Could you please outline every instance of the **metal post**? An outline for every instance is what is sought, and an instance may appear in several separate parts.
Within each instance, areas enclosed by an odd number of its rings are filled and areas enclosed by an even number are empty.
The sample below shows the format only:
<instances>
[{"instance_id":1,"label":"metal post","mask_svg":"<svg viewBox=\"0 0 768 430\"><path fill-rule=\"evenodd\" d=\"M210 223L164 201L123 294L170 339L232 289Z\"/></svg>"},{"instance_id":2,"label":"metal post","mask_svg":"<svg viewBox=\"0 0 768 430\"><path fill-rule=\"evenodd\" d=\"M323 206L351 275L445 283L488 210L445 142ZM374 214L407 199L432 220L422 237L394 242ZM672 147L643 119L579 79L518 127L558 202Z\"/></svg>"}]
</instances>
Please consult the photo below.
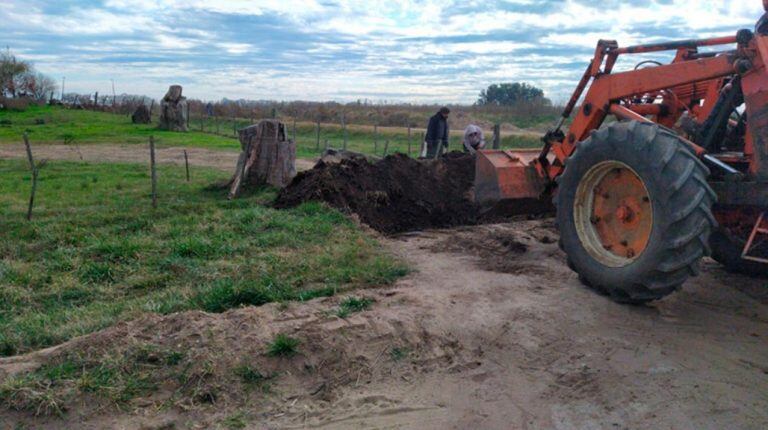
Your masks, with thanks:
<instances>
[{"instance_id":1,"label":"metal post","mask_svg":"<svg viewBox=\"0 0 768 430\"><path fill-rule=\"evenodd\" d=\"M500 149L501 136L500 129L500 123L499 125L498 123L494 125L493 130L493 144L492 148L498 150L496 149Z\"/></svg>"}]
</instances>

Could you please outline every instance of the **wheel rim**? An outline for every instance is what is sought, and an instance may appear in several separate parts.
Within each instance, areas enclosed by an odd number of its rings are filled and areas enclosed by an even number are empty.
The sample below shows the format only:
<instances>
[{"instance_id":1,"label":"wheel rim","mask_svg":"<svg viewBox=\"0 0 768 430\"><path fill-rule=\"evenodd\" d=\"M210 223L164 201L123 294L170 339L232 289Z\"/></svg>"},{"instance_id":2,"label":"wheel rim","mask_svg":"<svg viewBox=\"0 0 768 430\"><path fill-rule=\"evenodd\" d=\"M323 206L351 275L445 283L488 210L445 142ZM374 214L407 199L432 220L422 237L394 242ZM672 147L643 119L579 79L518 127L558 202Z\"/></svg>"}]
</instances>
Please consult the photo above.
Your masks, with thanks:
<instances>
[{"instance_id":1,"label":"wheel rim","mask_svg":"<svg viewBox=\"0 0 768 430\"><path fill-rule=\"evenodd\" d=\"M649 242L653 224L653 209L650 195L643 181L635 171L622 162L611 160L594 165L581 180L578 187L574 207L574 219L578 236L587 252L603 265L611 267L624 267L638 259L646 249Z\"/></svg>"}]
</instances>

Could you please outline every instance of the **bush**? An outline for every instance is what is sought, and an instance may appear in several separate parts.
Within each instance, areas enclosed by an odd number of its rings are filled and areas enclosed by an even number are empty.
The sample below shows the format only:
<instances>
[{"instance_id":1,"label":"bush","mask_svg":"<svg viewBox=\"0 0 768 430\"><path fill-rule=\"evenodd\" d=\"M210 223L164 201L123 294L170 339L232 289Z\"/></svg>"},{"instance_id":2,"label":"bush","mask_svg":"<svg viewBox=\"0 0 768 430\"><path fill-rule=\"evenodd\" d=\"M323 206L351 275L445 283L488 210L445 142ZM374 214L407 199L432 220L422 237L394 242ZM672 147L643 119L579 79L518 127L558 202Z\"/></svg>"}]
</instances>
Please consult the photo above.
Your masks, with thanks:
<instances>
[{"instance_id":1,"label":"bush","mask_svg":"<svg viewBox=\"0 0 768 430\"><path fill-rule=\"evenodd\" d=\"M0 109L12 111L23 111L27 110L32 101L31 99L27 98L10 98L0 97Z\"/></svg>"}]
</instances>

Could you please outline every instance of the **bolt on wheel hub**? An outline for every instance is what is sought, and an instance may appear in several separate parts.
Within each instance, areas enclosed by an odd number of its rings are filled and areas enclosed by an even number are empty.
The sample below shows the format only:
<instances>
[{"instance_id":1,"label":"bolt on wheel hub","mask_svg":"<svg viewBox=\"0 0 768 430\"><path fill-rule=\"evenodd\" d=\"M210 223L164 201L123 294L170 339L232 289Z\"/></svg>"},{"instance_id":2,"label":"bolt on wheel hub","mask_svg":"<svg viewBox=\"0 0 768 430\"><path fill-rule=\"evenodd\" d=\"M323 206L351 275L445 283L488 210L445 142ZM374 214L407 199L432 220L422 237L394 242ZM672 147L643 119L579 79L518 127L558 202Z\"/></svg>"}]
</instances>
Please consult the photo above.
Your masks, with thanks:
<instances>
[{"instance_id":1,"label":"bolt on wheel hub","mask_svg":"<svg viewBox=\"0 0 768 430\"><path fill-rule=\"evenodd\" d=\"M644 183L635 171L622 162L612 160L600 163L592 167L579 183L574 208L574 219L579 237L584 247L591 256L608 267L624 267L637 259L647 247L653 227L653 210L650 196Z\"/></svg>"}]
</instances>

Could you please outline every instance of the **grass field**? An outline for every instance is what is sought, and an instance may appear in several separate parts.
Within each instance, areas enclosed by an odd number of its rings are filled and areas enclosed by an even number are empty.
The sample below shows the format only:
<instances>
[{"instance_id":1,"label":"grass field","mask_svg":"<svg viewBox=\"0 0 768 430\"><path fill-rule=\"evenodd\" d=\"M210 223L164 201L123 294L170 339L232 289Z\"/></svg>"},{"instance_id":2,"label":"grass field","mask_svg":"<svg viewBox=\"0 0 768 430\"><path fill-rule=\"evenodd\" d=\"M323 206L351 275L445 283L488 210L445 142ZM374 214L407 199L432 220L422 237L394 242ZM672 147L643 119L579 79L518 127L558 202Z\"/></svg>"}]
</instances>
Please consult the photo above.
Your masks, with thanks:
<instances>
[{"instance_id":1,"label":"grass field","mask_svg":"<svg viewBox=\"0 0 768 430\"><path fill-rule=\"evenodd\" d=\"M200 133L178 133L158 130L155 125L133 125L129 116L83 110L70 110L59 107L43 106L44 107L32 106L24 112L0 111L0 143L21 142L21 136L26 130L33 142L42 143L77 144L106 143L129 144L147 144L150 135L155 135L159 144L169 146L185 145L221 149L238 149L239 145L235 139Z\"/></svg>"},{"instance_id":2,"label":"grass field","mask_svg":"<svg viewBox=\"0 0 768 430\"><path fill-rule=\"evenodd\" d=\"M192 182L185 182L182 169L159 167L159 209L150 208L149 175L145 166L122 164L90 164L52 161L43 167L39 180L37 202L31 223L24 219L31 177L23 160L0 160L0 325L0 355L8 356L52 345L151 312L163 314L195 308L217 313L241 305L257 305L274 301L304 300L362 286L388 284L408 272L406 267L383 251L378 244L339 212L311 202L292 210L278 211L267 206L275 194L269 188L235 201L226 201L224 192L209 185L227 178L225 173L199 168ZM101 138L97 127L82 127L82 134ZM49 127L35 131L37 137L56 135ZM106 114L76 112L82 115L120 119ZM148 131L139 127L135 133L127 133L126 140Z\"/></svg>"},{"instance_id":3,"label":"grass field","mask_svg":"<svg viewBox=\"0 0 768 430\"><path fill-rule=\"evenodd\" d=\"M213 119L207 119L202 126L205 132L201 132L199 119L193 119L190 124L191 132L179 133L158 130L155 125L133 125L128 116L83 110L70 110L59 107L32 107L23 112L0 111L0 143L20 142L22 133L28 132L33 143L86 144L108 143L119 144L146 144L150 135L154 135L159 146L190 146L237 151L240 147L233 130L249 125L249 120L220 119L217 126ZM409 139L407 128L381 127L376 134L372 126L350 125L347 131L347 149L368 154L380 155L397 152L408 153L410 141L410 155L417 156L421 143L421 130L413 129ZM342 148L344 144L344 132L339 124L321 124L319 148L315 123L298 123L296 129L297 155L301 158L314 158L324 149L326 140L331 148ZM521 148L540 147L540 142L537 137L504 135L501 142L503 148ZM450 148L459 150L462 130L453 130ZM287 123L289 137L293 133L291 121Z\"/></svg>"}]
</instances>

